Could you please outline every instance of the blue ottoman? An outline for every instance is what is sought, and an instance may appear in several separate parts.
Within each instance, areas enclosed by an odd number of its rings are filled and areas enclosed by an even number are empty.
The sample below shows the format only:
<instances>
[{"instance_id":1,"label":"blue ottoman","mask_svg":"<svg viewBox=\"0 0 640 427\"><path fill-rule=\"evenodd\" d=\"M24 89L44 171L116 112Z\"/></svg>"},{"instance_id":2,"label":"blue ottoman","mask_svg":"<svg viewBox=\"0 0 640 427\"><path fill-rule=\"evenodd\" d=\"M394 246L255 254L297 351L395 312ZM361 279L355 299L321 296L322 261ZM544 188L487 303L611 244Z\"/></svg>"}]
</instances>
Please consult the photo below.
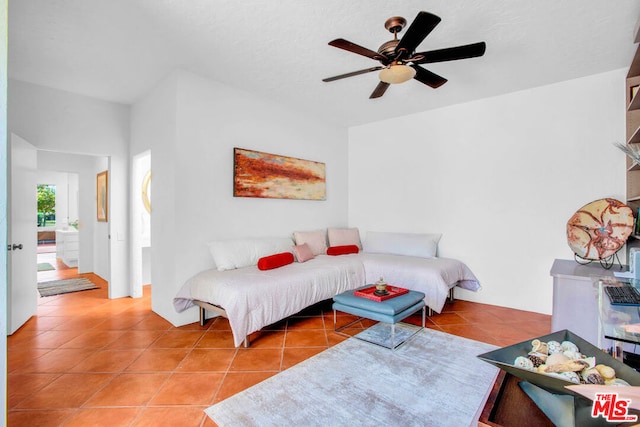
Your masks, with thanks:
<instances>
[{"instance_id":1,"label":"blue ottoman","mask_svg":"<svg viewBox=\"0 0 640 427\"><path fill-rule=\"evenodd\" d=\"M416 333L425 327L425 313L426 313L424 300L425 294L421 292L411 291L405 294L382 301L376 301L354 295L354 289L334 296L332 306L334 313L334 330L338 333L364 318L378 321L391 325L390 344L383 343L360 337L357 334L356 337L389 348L394 349L399 346ZM422 328L416 327L416 330L408 336L406 336L396 342L396 324L419 310L422 310ZM349 324L336 328L337 315L337 310L360 317ZM358 289L363 289L373 285L367 285Z\"/></svg>"}]
</instances>

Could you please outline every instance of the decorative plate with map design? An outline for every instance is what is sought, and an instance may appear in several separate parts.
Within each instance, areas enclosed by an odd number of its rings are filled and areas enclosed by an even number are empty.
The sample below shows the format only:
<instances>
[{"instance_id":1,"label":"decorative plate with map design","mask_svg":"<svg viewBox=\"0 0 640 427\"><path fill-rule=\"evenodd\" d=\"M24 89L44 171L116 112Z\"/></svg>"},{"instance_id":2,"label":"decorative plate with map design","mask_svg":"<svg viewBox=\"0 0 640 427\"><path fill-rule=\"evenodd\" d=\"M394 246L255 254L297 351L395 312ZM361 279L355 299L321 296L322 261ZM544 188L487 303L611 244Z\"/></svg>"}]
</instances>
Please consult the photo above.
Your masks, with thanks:
<instances>
[{"instance_id":1,"label":"decorative plate with map design","mask_svg":"<svg viewBox=\"0 0 640 427\"><path fill-rule=\"evenodd\" d=\"M632 209L620 201L609 197L591 202L579 209L567 222L566 232L569 246L578 257L588 260L601 260L613 256L626 242L633 230L634 220Z\"/></svg>"}]
</instances>

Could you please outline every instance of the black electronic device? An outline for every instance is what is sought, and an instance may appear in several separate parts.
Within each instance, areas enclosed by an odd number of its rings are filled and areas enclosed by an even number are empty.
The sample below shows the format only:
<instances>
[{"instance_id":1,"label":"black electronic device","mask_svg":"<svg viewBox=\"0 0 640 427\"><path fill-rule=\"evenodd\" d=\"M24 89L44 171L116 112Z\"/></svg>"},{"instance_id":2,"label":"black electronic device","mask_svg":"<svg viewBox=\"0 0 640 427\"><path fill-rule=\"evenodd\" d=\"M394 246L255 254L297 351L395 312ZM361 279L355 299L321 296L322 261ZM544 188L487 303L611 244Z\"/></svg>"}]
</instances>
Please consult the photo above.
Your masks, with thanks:
<instances>
[{"instance_id":1,"label":"black electronic device","mask_svg":"<svg viewBox=\"0 0 640 427\"><path fill-rule=\"evenodd\" d=\"M603 286L605 292L608 296L612 305L631 306L640 306L640 293L635 287L631 286L615 286L612 285L608 286Z\"/></svg>"}]
</instances>

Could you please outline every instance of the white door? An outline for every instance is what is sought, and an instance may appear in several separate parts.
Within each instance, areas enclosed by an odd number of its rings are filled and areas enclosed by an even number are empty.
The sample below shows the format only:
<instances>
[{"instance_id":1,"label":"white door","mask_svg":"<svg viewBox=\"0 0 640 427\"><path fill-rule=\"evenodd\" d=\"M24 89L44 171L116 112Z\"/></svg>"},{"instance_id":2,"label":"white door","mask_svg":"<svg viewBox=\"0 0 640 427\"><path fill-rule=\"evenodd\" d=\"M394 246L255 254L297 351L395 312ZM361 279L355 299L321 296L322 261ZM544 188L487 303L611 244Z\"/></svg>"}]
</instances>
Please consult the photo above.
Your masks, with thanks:
<instances>
[{"instance_id":1,"label":"white door","mask_svg":"<svg viewBox=\"0 0 640 427\"><path fill-rule=\"evenodd\" d=\"M37 149L26 141L15 134L10 134L8 200L8 258L8 317L7 322L9 335L13 333L31 317L36 314L38 297L37 286L37 185L36 180L37 158Z\"/></svg>"}]
</instances>

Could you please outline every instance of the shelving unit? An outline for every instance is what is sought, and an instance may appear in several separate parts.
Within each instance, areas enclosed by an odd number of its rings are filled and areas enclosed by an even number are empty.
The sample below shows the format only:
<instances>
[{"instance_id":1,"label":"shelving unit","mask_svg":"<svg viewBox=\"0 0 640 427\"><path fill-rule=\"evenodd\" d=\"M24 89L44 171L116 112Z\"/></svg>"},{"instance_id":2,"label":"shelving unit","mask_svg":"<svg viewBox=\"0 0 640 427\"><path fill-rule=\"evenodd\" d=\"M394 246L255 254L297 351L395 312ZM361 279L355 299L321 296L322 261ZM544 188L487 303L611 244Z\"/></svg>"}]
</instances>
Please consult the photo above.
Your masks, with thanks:
<instances>
[{"instance_id":1,"label":"shelving unit","mask_svg":"<svg viewBox=\"0 0 640 427\"><path fill-rule=\"evenodd\" d=\"M640 144L640 45L637 49L629 69L626 80L626 103L627 107L626 120L626 132L627 144ZM626 199L628 205L637 213L640 206L640 166L627 157L626 187Z\"/></svg>"},{"instance_id":2,"label":"shelving unit","mask_svg":"<svg viewBox=\"0 0 640 427\"><path fill-rule=\"evenodd\" d=\"M640 143L640 128L639 128L634 131L634 132L629 138L628 136L627 144L635 144ZM632 111L634 110L629 110Z\"/></svg>"},{"instance_id":3,"label":"shelving unit","mask_svg":"<svg viewBox=\"0 0 640 427\"><path fill-rule=\"evenodd\" d=\"M634 96L631 100L629 104L628 111L640 109L640 96Z\"/></svg>"}]
</instances>

